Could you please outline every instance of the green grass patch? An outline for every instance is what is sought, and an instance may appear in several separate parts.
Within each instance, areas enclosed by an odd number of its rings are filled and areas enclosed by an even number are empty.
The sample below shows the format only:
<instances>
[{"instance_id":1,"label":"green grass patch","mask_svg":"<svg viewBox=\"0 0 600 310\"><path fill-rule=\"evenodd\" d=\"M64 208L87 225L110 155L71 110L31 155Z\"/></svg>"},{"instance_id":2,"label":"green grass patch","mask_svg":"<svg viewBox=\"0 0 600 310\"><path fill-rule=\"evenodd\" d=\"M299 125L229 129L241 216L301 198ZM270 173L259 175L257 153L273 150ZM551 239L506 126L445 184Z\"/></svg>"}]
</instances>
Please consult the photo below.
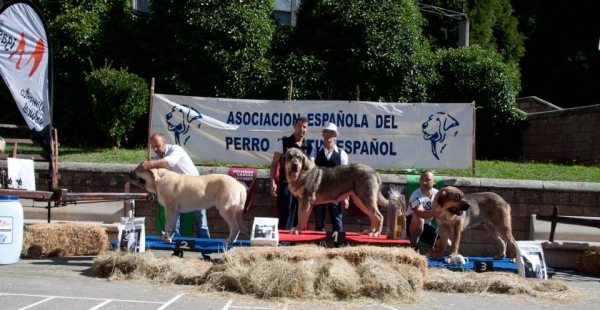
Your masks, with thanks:
<instances>
[{"instance_id":1,"label":"green grass patch","mask_svg":"<svg viewBox=\"0 0 600 310\"><path fill-rule=\"evenodd\" d=\"M473 170L435 169L436 175L501 179L561 181L582 182L597 182L600 178L600 167L575 165L561 165L549 163L521 162L494 161L476 160L475 176L471 175ZM123 149L113 150L105 148L88 148L61 146L59 150L59 162L111 163L137 164L148 158L148 149ZM269 168L271 164L250 164L227 162L208 161L195 164L202 166L209 166L224 167L239 166L259 168ZM392 169L377 169L382 173L404 174L409 173L419 173L420 170L399 168ZM18 146L19 154L32 154L41 152L41 148L33 146ZM12 153L12 145L7 145L5 151L6 155Z\"/></svg>"}]
</instances>

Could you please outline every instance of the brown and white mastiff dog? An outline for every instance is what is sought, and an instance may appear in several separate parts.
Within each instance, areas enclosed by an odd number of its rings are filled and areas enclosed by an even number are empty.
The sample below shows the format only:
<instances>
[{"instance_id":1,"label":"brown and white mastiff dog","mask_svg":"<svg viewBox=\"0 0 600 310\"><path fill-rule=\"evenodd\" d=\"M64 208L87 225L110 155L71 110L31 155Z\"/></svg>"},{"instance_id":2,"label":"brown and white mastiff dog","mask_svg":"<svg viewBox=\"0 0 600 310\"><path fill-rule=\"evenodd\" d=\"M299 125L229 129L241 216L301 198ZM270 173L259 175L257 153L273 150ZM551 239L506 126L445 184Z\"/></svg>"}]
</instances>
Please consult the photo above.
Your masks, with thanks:
<instances>
[{"instance_id":1,"label":"brown and white mastiff dog","mask_svg":"<svg viewBox=\"0 0 600 310\"><path fill-rule=\"evenodd\" d=\"M445 262L450 262L452 256L457 255L462 232L467 228L476 226L480 224L484 224L488 232L499 244L500 250L494 259L502 259L506 256L507 246L511 261L516 262L517 250L517 244L512 234L511 215L511 207L502 197L492 192L485 192L468 194L464 194L460 189L450 186L446 186L439 191L435 197L433 206L435 211L440 213L437 219L440 230L440 244L432 258L436 260L441 259L447 246L449 236L452 243L450 248L450 252Z\"/></svg>"},{"instance_id":2,"label":"brown and white mastiff dog","mask_svg":"<svg viewBox=\"0 0 600 310\"><path fill-rule=\"evenodd\" d=\"M282 158L285 169L285 175L289 189L299 201L298 214L298 224L290 233L300 234L302 229L307 224L312 206L316 204L330 203L342 200L350 196L356 205L370 218L371 223L370 230L363 232L373 236L379 236L381 232L383 223L383 217L377 205L388 208L389 201L381 194L382 182L380 175L369 166L361 164L354 164L331 167L319 167L298 149L292 148L285 153Z\"/></svg>"}]
</instances>

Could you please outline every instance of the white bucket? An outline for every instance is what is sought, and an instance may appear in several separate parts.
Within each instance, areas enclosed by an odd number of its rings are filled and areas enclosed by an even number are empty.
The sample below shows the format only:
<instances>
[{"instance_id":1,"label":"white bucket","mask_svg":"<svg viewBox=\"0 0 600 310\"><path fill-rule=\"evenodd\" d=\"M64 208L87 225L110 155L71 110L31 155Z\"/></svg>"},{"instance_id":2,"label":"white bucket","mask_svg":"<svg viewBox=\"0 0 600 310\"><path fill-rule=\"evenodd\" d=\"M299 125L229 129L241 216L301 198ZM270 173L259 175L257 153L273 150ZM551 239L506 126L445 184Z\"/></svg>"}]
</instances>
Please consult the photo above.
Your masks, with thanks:
<instances>
[{"instance_id":1,"label":"white bucket","mask_svg":"<svg viewBox=\"0 0 600 310\"><path fill-rule=\"evenodd\" d=\"M23 236L24 212L17 196L8 196L0 195L0 265L17 263L21 255L23 244Z\"/></svg>"}]
</instances>

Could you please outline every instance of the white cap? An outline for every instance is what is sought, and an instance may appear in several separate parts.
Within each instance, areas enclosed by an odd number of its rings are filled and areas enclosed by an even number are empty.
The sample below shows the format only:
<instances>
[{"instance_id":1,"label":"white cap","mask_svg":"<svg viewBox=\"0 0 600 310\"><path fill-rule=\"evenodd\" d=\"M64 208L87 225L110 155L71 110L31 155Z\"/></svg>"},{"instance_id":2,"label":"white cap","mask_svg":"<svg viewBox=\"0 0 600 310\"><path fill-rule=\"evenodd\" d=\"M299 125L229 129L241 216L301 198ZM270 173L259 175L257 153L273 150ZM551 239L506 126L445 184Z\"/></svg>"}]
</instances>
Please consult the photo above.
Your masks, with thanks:
<instances>
[{"instance_id":1,"label":"white cap","mask_svg":"<svg viewBox=\"0 0 600 310\"><path fill-rule=\"evenodd\" d=\"M337 127L334 123L330 123L322 130L330 130L335 132L337 137L338 133L339 135L337 128Z\"/></svg>"}]
</instances>

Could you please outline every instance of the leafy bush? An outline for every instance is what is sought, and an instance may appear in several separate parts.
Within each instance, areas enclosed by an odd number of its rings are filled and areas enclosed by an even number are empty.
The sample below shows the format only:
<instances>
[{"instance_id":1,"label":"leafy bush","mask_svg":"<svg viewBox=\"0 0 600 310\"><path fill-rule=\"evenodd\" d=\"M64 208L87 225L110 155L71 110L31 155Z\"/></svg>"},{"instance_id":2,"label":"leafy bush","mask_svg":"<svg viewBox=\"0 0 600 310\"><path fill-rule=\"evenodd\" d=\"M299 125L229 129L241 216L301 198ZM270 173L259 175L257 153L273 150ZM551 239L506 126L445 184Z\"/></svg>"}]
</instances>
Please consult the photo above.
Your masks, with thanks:
<instances>
[{"instance_id":1,"label":"leafy bush","mask_svg":"<svg viewBox=\"0 0 600 310\"><path fill-rule=\"evenodd\" d=\"M98 70L94 70L90 73L86 75L85 82L91 95L90 104L95 116L93 123L88 125L95 125L94 129L102 134L102 137L96 137L90 136L90 138L99 138L110 139L112 146L117 146L121 138L132 131L138 119L145 115L148 109L149 95L148 85L146 81L137 75L130 73L125 69L117 70L110 68L103 68ZM105 140L96 140L95 142L102 145Z\"/></svg>"}]
</instances>

